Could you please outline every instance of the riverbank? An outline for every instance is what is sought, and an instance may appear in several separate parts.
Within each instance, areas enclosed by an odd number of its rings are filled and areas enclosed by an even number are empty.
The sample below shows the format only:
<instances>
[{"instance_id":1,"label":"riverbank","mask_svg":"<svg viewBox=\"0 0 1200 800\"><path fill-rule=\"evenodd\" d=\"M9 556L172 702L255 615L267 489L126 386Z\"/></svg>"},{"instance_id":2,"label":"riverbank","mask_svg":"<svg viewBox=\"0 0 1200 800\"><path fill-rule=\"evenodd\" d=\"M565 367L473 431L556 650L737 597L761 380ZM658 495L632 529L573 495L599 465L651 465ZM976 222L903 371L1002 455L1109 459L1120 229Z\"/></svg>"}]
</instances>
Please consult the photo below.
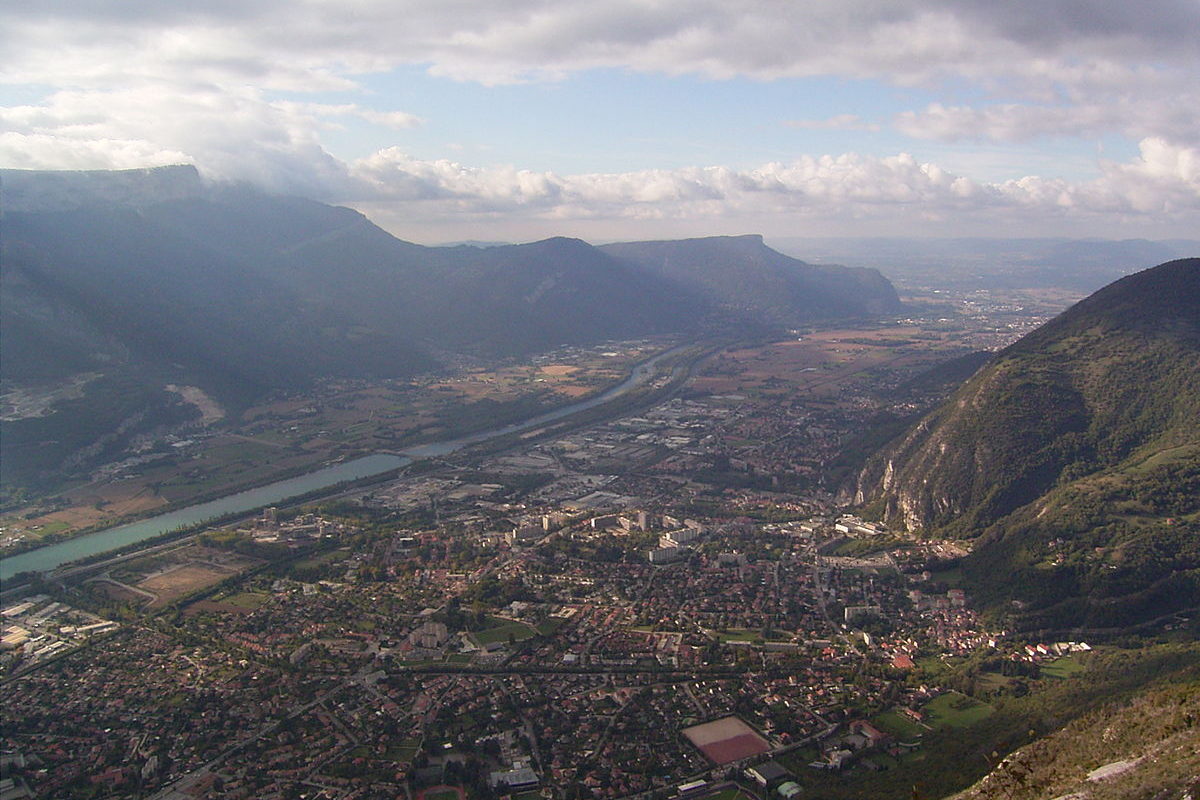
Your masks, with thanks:
<instances>
[{"instance_id":1,"label":"riverbank","mask_svg":"<svg viewBox=\"0 0 1200 800\"><path fill-rule=\"evenodd\" d=\"M47 572L61 566L143 543L185 535L193 528L202 528L222 519L226 521L267 506L295 500L302 495L307 502L346 491L349 484L394 472L419 460L440 457L486 442L492 443L487 452L508 448L522 441L514 437L535 429L539 436L560 432L568 418L570 427L593 423L653 399L662 392L677 389L690 368L709 349L698 345L679 345L638 364L622 382L590 398L516 422L452 439L413 447L397 453L379 453L320 470L136 522L103 530L0 560L0 581L24 572Z\"/></svg>"}]
</instances>

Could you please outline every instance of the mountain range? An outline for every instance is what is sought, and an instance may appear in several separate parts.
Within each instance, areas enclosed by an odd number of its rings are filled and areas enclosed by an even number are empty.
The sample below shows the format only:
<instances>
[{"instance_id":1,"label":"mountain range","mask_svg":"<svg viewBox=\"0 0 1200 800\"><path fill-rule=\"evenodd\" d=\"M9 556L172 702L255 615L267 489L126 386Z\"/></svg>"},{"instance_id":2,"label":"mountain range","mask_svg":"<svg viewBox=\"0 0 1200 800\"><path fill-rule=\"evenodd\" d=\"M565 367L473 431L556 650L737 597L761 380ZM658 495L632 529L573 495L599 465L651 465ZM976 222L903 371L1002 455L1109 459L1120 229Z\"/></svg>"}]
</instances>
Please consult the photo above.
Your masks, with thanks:
<instances>
[{"instance_id":1,"label":"mountain range","mask_svg":"<svg viewBox=\"0 0 1200 800\"><path fill-rule=\"evenodd\" d=\"M28 480L110 430L139 428L131 419L143 412L156 419L173 400L161 388L169 382L200 386L234 409L278 389L298 388L327 377L403 377L439 368L459 357L500 358L545 351L555 347L719 327L761 331L838 317L859 318L901 309L894 287L875 270L811 265L770 250L758 235L596 247L569 237L498 247L427 247L398 240L355 211L298 198L273 196L246 187L206 185L191 166L147 170L59 173L0 170L3 195L0 380L5 386L48 385L86 372L105 375L86 389L126 398L112 415L81 408L81 430L48 432L46 420L5 421L5 439L24 448L6 447L4 482ZM30 453L35 467L18 453Z\"/></svg>"},{"instance_id":2,"label":"mountain range","mask_svg":"<svg viewBox=\"0 0 1200 800\"><path fill-rule=\"evenodd\" d=\"M1020 625L1037 629L1120 628L1164 616L1200 603L1200 258L1172 261L1114 282L994 356L952 396L871 459L858 478L858 501L895 526L936 536L974 539L974 548L961 567L983 601L1017 610Z\"/></svg>"}]
</instances>

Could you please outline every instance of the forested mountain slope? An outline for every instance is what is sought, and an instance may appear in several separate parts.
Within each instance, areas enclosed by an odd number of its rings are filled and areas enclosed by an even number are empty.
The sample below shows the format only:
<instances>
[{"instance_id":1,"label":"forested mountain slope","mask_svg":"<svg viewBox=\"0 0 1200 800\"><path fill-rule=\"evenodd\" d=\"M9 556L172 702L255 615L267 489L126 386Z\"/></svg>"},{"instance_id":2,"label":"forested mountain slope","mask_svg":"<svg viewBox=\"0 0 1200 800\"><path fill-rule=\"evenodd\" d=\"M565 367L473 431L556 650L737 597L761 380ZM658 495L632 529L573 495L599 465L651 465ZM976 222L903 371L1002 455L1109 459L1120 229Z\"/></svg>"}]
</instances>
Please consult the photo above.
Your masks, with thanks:
<instances>
[{"instance_id":1,"label":"forested mountain slope","mask_svg":"<svg viewBox=\"0 0 1200 800\"><path fill-rule=\"evenodd\" d=\"M954 395L872 459L858 478L858 498L894 525L938 535L978 538L976 550L964 565L984 600L1015 600L1024 610L1024 624L1040 627L1120 627L1200 602L1200 305L1200 259L1185 259L1160 265L1109 285L995 356Z\"/></svg>"}]
</instances>

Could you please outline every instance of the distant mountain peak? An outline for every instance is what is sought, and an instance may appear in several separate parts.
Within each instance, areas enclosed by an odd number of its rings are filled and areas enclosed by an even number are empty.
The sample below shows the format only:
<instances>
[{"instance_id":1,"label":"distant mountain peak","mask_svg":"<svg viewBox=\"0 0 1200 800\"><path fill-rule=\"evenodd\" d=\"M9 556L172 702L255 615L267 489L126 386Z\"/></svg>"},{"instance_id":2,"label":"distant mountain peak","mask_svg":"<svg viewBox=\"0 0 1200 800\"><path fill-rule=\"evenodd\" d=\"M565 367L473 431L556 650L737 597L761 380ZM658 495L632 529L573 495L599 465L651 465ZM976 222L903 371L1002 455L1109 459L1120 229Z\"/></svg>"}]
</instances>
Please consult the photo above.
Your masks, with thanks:
<instances>
[{"instance_id":1,"label":"distant mountain peak","mask_svg":"<svg viewBox=\"0 0 1200 800\"><path fill-rule=\"evenodd\" d=\"M559 236L555 236L539 240L523 245L516 245L514 246L538 249L593 249L593 246L581 239L573 237Z\"/></svg>"}]
</instances>

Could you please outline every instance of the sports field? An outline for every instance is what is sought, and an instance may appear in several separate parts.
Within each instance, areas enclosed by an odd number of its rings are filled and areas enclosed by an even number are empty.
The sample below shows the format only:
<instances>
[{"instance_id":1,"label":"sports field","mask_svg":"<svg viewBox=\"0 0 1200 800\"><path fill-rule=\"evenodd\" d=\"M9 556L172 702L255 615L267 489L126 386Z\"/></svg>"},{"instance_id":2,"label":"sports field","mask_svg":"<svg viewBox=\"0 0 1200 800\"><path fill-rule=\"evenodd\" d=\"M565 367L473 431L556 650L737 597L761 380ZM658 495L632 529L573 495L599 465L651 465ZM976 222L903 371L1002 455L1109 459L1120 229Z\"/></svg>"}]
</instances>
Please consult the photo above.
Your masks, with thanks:
<instances>
[{"instance_id":1,"label":"sports field","mask_svg":"<svg viewBox=\"0 0 1200 800\"><path fill-rule=\"evenodd\" d=\"M771 747L767 741L739 718L732 716L684 729L683 734L708 758L716 764L725 764L769 752Z\"/></svg>"}]
</instances>

